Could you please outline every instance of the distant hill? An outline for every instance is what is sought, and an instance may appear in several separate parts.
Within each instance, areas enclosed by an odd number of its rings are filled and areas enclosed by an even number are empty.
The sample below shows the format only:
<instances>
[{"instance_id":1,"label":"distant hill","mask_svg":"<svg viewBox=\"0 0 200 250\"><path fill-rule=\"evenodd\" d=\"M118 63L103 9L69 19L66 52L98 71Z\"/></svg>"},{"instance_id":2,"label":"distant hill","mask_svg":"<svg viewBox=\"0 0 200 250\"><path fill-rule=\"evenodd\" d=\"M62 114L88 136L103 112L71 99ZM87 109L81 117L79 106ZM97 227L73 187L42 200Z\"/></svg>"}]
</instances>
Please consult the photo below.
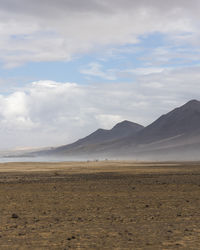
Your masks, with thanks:
<instances>
[{"instance_id":1,"label":"distant hill","mask_svg":"<svg viewBox=\"0 0 200 250\"><path fill-rule=\"evenodd\" d=\"M191 100L182 106L177 108L162 116L146 127L129 121L124 121L115 125L112 129L108 130L102 129L98 129L93 133L71 144L44 151L37 152L40 154L44 154L54 156L70 156L81 157L85 156L85 158L98 157L102 158L106 157L121 159L121 158L153 160L158 159L160 160L181 159L185 158L189 160L200 158L200 102L196 100Z\"/></svg>"},{"instance_id":2,"label":"distant hill","mask_svg":"<svg viewBox=\"0 0 200 250\"><path fill-rule=\"evenodd\" d=\"M110 130L100 129L97 130L91 134L71 144L58 147L52 150L48 151L48 153L53 154L60 155L67 154L84 153L88 153L96 148L102 144L107 143L111 143L111 145L113 141L128 137L135 134L144 128L143 126L136 123L125 120L117 124L111 129Z\"/></svg>"},{"instance_id":3,"label":"distant hill","mask_svg":"<svg viewBox=\"0 0 200 250\"><path fill-rule=\"evenodd\" d=\"M186 154L186 155L190 155L192 160L194 151L196 152L195 145L200 144L200 102L196 100L192 100L187 103L180 107L179 107L164 115L163 115L151 124L142 130L134 136L133 136L122 141L125 149L127 144L129 147L128 154L135 152L135 155L140 155L144 156L150 155L158 157L162 153L162 158L170 159L170 154L174 158L178 155L182 157ZM194 144L194 150L193 147Z\"/></svg>"},{"instance_id":4,"label":"distant hill","mask_svg":"<svg viewBox=\"0 0 200 250\"><path fill-rule=\"evenodd\" d=\"M143 143L145 142L145 143L163 139L172 137L185 134L190 133L200 128L200 102L195 100L192 100L180 107L175 109L172 111L162 116L151 124L142 130L138 135L139 141Z\"/></svg>"}]
</instances>

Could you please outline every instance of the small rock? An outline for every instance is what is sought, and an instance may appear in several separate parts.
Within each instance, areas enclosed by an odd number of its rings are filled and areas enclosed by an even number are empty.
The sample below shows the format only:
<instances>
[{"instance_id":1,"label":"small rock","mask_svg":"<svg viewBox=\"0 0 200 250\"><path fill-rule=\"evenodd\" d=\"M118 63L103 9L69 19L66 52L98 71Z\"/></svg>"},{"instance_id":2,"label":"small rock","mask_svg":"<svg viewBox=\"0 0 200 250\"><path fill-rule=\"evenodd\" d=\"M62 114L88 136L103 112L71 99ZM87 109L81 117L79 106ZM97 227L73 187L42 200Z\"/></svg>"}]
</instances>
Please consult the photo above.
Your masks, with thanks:
<instances>
[{"instance_id":1,"label":"small rock","mask_svg":"<svg viewBox=\"0 0 200 250\"><path fill-rule=\"evenodd\" d=\"M18 233L19 236L21 236L25 235L25 233Z\"/></svg>"},{"instance_id":2,"label":"small rock","mask_svg":"<svg viewBox=\"0 0 200 250\"><path fill-rule=\"evenodd\" d=\"M14 212L11 217L11 218L15 218L15 219L20 217L16 214Z\"/></svg>"}]
</instances>

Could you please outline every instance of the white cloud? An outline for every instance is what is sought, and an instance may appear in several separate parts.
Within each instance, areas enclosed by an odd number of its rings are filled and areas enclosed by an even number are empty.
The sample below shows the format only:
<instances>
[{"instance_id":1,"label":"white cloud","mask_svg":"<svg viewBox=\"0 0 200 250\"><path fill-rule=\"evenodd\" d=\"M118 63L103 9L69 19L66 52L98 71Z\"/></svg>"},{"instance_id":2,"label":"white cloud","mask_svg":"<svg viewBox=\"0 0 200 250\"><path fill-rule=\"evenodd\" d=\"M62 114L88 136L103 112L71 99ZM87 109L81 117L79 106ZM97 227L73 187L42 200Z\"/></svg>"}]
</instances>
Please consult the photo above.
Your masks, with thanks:
<instances>
[{"instance_id":1,"label":"white cloud","mask_svg":"<svg viewBox=\"0 0 200 250\"><path fill-rule=\"evenodd\" d=\"M85 85L79 85L75 83L63 83L51 81L42 81L34 82L22 88L18 87L18 89L9 94L0 96L0 137L3 142L2 147L33 146L46 146L66 144L87 135L100 127L108 129L115 125L118 122L126 119L146 125L150 123L159 116L184 103L191 99L200 99L200 87L199 83L200 79L200 67L189 67L158 72L153 74L138 75L134 82L130 83L108 83Z\"/></svg>"},{"instance_id":2,"label":"white cloud","mask_svg":"<svg viewBox=\"0 0 200 250\"><path fill-rule=\"evenodd\" d=\"M127 73L135 75L147 75L151 74L160 73L164 71L166 69L162 68L148 67L144 67L146 68L140 68L130 69L122 70L121 73Z\"/></svg>"},{"instance_id":3,"label":"white cloud","mask_svg":"<svg viewBox=\"0 0 200 250\"><path fill-rule=\"evenodd\" d=\"M0 14L0 34L1 38L0 45L0 60L4 63L5 67L14 67L30 61L36 62L41 61L68 61L74 56L89 52L105 46L111 46L137 43L140 35L148 34L152 32L161 32L166 34L171 37L177 37L186 32L190 32L191 37L181 37L182 42L184 40L199 44L199 14L197 10L199 9L199 1L193 0L189 2L176 0L169 4L162 1L153 0L149 1L145 0L138 1L126 0L113 0L109 1L103 0L98 0L94 1L90 0L83 1L79 0L71 1L67 0L65 1L59 0L55 1L23 0L16 1L10 0L2 0Z\"/></svg>"},{"instance_id":4,"label":"white cloud","mask_svg":"<svg viewBox=\"0 0 200 250\"><path fill-rule=\"evenodd\" d=\"M110 128L118 121L125 119L144 124L148 124L160 115L190 99L199 99L200 87L200 66L183 68L182 64L199 63L199 23L200 19L199 14L200 0L175 0L170 2L154 0L84 0L56 0L18 0L1 0L0 17L0 60L5 68L12 68L28 62L57 61L68 61L77 56L98 50L104 60L104 56L120 61L119 55L126 53L126 59L129 53L135 53L135 60L141 60L141 64L132 69L132 64L121 65L119 70L94 62L81 69L81 73L89 77L95 76L105 80L116 80L120 77L127 76L135 80L131 83L107 83L82 85L70 82L63 83L46 80L34 82L24 87L16 87L16 84L11 83L12 88L7 91L2 79L0 79L0 86L6 94L0 96L0 136L4 147L17 146L40 146L65 144L88 134L99 127ZM145 37L154 32L162 32L166 40L163 47L157 47L153 49L140 46L140 37ZM121 45L138 44L137 46L121 46ZM10 83L13 79L6 80ZM176 68L173 67L176 61Z\"/></svg>"},{"instance_id":5,"label":"white cloud","mask_svg":"<svg viewBox=\"0 0 200 250\"><path fill-rule=\"evenodd\" d=\"M80 70L80 73L90 76L95 76L108 80L116 80L115 72L113 71L116 71L111 69L103 71L102 69L102 65L98 63L90 63L88 66Z\"/></svg>"},{"instance_id":6,"label":"white cloud","mask_svg":"<svg viewBox=\"0 0 200 250\"><path fill-rule=\"evenodd\" d=\"M175 68L176 67L180 64L181 65L185 64L186 65L190 65L190 63L198 63L199 61L200 51L198 47L183 46L164 46L162 47L158 47L154 48L149 51L144 56L140 57L140 60L144 62L144 66L145 65L149 68L163 68L167 66L168 67L174 67L176 64Z\"/></svg>"}]
</instances>

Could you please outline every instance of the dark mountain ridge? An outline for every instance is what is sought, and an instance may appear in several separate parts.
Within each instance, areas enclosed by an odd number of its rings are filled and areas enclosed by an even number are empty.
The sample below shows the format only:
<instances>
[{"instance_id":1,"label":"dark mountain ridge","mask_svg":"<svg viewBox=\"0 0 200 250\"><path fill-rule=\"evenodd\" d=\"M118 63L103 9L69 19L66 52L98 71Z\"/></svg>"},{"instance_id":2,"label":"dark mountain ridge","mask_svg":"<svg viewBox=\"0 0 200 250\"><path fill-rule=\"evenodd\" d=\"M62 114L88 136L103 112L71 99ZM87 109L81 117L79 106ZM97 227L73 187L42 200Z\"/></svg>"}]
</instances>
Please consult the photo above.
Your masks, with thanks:
<instances>
[{"instance_id":1,"label":"dark mountain ridge","mask_svg":"<svg viewBox=\"0 0 200 250\"><path fill-rule=\"evenodd\" d=\"M197 129L200 128L200 102L196 100L192 100L180 107L179 107L164 115L163 115L154 122L141 131L140 135L140 139L142 142L146 142L168 138L179 135L192 132Z\"/></svg>"},{"instance_id":2,"label":"dark mountain ridge","mask_svg":"<svg viewBox=\"0 0 200 250\"><path fill-rule=\"evenodd\" d=\"M174 158L177 152L180 156L184 154L192 156L191 151L196 152L195 155L198 155L195 147L200 146L200 102L196 100L191 100L182 106L178 107L164 115L163 115L146 127L144 127L136 123L126 121L116 124L111 130L99 129L93 133L69 145L66 145L50 150L44 152L49 155L70 156L85 156L88 158L95 156L96 157L126 158L131 158L135 159L140 156L143 160L146 157L153 158L155 155L158 159L162 154L162 159L166 158L165 156Z\"/></svg>"},{"instance_id":3,"label":"dark mountain ridge","mask_svg":"<svg viewBox=\"0 0 200 250\"><path fill-rule=\"evenodd\" d=\"M147 144L158 141L188 134L188 133L192 133L200 128L200 102L196 100L191 100L182 106L175 109L163 115L156 120L152 123L131 137L125 139L123 143L131 143L134 145L143 144Z\"/></svg>"},{"instance_id":4,"label":"dark mountain ridge","mask_svg":"<svg viewBox=\"0 0 200 250\"><path fill-rule=\"evenodd\" d=\"M133 135L138 132L144 128L142 125L132 122L126 120L117 124L111 129L110 130L100 129L97 130L91 134L71 144L62 146L51 150L45 151L45 153L52 154L58 154L60 155L69 153L70 154L80 153L80 154L94 151L99 146L106 143L111 143L111 145L113 141L128 137L131 135Z\"/></svg>"}]
</instances>

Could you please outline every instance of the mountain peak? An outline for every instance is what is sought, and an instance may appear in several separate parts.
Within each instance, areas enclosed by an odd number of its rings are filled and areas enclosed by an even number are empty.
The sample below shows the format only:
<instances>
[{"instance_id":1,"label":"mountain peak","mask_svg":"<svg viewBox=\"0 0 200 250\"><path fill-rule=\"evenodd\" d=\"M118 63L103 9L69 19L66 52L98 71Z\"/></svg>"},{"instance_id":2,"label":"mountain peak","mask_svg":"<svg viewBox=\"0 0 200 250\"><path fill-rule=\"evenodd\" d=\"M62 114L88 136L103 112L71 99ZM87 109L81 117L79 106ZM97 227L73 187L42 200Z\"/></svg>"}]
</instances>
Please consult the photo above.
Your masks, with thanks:
<instances>
[{"instance_id":1,"label":"mountain peak","mask_svg":"<svg viewBox=\"0 0 200 250\"><path fill-rule=\"evenodd\" d=\"M178 113L183 112L184 114L184 115L192 113L193 114L197 112L200 113L200 101L194 99L192 100L191 100L186 103L178 108L177 108L173 111L180 112Z\"/></svg>"},{"instance_id":2,"label":"mountain peak","mask_svg":"<svg viewBox=\"0 0 200 250\"><path fill-rule=\"evenodd\" d=\"M138 130L143 128L143 126L139 124L126 120L123 121L118 123L111 129L113 130L124 129L131 128L131 129L133 128L138 129Z\"/></svg>"},{"instance_id":3,"label":"mountain peak","mask_svg":"<svg viewBox=\"0 0 200 250\"><path fill-rule=\"evenodd\" d=\"M133 123L127 120L125 120L123 121L118 123L112 128L125 126L132 124Z\"/></svg>"},{"instance_id":4,"label":"mountain peak","mask_svg":"<svg viewBox=\"0 0 200 250\"><path fill-rule=\"evenodd\" d=\"M199 107L200 109L200 101L194 99L187 102L187 103L183 105L183 107L194 108Z\"/></svg>"},{"instance_id":5,"label":"mountain peak","mask_svg":"<svg viewBox=\"0 0 200 250\"><path fill-rule=\"evenodd\" d=\"M175 136L181 135L182 134L191 133L196 130L200 128L200 102L196 100L190 100L190 101L183 105L175 109L164 115L163 115L151 124L148 126L142 131L141 130L142 136L142 142L149 142L157 140L161 140L165 138L169 138Z\"/></svg>"},{"instance_id":6,"label":"mountain peak","mask_svg":"<svg viewBox=\"0 0 200 250\"><path fill-rule=\"evenodd\" d=\"M156 153L156 158L160 153L164 160L171 155L173 155L177 146L182 158L186 156L184 155L191 146L196 150L196 146L198 146L198 156L199 158L200 142L200 101L196 100L191 100L179 107L178 107L164 115L163 115L145 128L138 124L127 120L117 123L111 130L99 129L91 134L71 144L46 151L47 156L49 154L72 156L83 156L88 157L93 156L102 157L113 156L118 157L127 155L131 157L140 157L140 154L148 157L152 157L155 151ZM44 150L41 154L45 154Z\"/></svg>"}]
</instances>

